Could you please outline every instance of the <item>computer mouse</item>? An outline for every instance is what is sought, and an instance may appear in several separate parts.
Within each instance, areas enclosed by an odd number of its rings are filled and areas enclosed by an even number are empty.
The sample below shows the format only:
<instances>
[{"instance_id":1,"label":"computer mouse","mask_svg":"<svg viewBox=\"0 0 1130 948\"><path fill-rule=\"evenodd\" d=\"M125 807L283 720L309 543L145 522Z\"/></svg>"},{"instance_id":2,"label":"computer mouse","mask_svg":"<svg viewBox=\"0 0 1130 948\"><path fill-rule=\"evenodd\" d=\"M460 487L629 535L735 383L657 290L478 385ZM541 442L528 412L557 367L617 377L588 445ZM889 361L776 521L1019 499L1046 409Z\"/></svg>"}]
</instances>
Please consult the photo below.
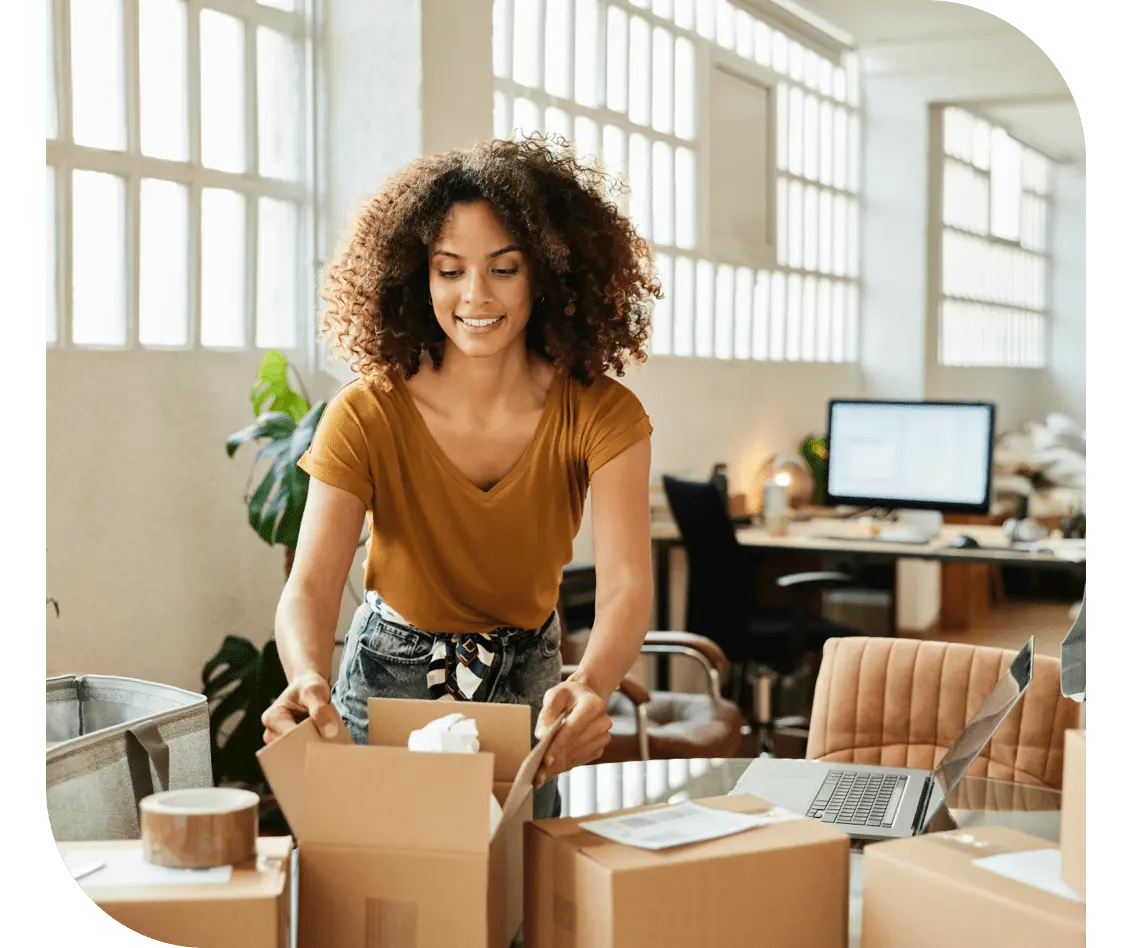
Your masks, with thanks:
<instances>
[{"instance_id":1,"label":"computer mouse","mask_svg":"<svg viewBox=\"0 0 1130 948\"><path fill-rule=\"evenodd\" d=\"M973 549L980 548L981 544L973 537L968 535L962 534L952 543L953 547L960 549Z\"/></svg>"}]
</instances>

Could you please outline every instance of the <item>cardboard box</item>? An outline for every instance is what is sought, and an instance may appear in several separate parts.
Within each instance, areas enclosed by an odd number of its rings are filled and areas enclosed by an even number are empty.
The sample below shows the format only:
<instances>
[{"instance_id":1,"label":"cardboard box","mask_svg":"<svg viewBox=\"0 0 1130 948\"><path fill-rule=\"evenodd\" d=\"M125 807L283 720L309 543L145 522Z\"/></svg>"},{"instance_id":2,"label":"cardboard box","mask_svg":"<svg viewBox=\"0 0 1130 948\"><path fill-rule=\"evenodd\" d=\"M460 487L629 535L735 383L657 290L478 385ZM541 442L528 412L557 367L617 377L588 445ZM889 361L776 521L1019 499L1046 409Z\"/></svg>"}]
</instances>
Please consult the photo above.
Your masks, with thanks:
<instances>
[{"instance_id":1,"label":"cardboard box","mask_svg":"<svg viewBox=\"0 0 1130 948\"><path fill-rule=\"evenodd\" d=\"M532 821L525 828L527 871L524 932L525 948L652 948L669 945L684 948L730 948L735 945L793 946L808 948L843 948L847 939L850 840L847 836L814 820L801 819L758 827L732 836L661 851L650 851L619 844L580 829L581 819ZM695 801L706 806L743 813L761 813L772 805L750 795L734 795Z\"/></svg>"},{"instance_id":2,"label":"cardboard box","mask_svg":"<svg viewBox=\"0 0 1130 948\"><path fill-rule=\"evenodd\" d=\"M508 948L520 928L522 914L522 823L532 818L532 783L552 733L530 751L531 713L529 706L478 703L438 704L434 701L371 699L369 706L369 747L352 746L346 737L334 743L323 741L309 720L259 752L259 760L299 845L299 948L369 948L405 945L414 948ZM480 754L423 753L406 750L409 733L454 710L478 722ZM493 792L503 808L502 821L491 839L488 795Z\"/></svg>"},{"instance_id":3,"label":"cardboard box","mask_svg":"<svg viewBox=\"0 0 1130 948\"><path fill-rule=\"evenodd\" d=\"M1003 827L982 827L872 844L865 848L861 948L950 948L967 945L992 945L996 948L1084 948L1086 905L975 865L975 860L1003 853L1015 853L1053 848L1048 841Z\"/></svg>"},{"instance_id":4,"label":"cardboard box","mask_svg":"<svg viewBox=\"0 0 1130 948\"><path fill-rule=\"evenodd\" d=\"M104 912L126 927L159 942L195 948L289 948L290 893L289 870L292 845L290 837L271 837L258 840L258 859L233 867L231 881L221 884L152 885L132 887L84 887L84 891ZM140 840L127 841L58 843L59 852L64 856L82 851L142 849Z\"/></svg>"},{"instance_id":5,"label":"cardboard box","mask_svg":"<svg viewBox=\"0 0 1130 948\"><path fill-rule=\"evenodd\" d=\"M1081 896L1085 898L1086 850L1086 733L1082 730L1068 730L1065 736L1064 776L1060 836L1063 877L1065 882Z\"/></svg>"}]
</instances>

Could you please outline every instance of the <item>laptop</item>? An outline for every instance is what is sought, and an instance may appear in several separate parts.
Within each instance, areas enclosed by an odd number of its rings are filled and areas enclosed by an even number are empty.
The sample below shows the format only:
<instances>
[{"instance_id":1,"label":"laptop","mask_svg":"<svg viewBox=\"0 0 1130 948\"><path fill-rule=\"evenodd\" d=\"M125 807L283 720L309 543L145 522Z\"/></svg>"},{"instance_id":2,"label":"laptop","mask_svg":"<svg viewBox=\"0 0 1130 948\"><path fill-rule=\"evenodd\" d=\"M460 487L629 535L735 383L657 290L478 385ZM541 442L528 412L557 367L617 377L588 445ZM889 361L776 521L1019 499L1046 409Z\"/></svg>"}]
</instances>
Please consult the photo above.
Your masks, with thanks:
<instances>
[{"instance_id":1,"label":"laptop","mask_svg":"<svg viewBox=\"0 0 1130 948\"><path fill-rule=\"evenodd\" d=\"M972 764L1026 691L1032 679L1034 641L1031 636L933 772L900 767L844 764L802 760L760 758L752 762L732 792L752 794L785 809L831 824L857 840L878 840L910 837L924 832Z\"/></svg>"}]
</instances>

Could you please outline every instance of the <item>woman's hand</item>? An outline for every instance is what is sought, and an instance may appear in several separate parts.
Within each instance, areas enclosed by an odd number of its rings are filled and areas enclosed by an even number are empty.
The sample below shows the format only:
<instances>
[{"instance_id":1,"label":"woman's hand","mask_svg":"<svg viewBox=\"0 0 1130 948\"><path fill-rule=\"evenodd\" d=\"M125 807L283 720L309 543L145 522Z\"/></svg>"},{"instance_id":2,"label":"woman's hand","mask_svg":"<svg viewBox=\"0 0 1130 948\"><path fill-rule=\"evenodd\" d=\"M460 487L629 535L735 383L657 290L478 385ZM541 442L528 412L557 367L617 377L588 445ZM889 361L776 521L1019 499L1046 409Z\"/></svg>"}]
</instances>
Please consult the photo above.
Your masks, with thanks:
<instances>
[{"instance_id":1,"label":"woman's hand","mask_svg":"<svg viewBox=\"0 0 1130 948\"><path fill-rule=\"evenodd\" d=\"M312 717L320 734L328 740L337 737L339 717L330 701L330 689L327 680L314 671L296 677L264 713L261 719L265 728L264 742L268 744L290 731L305 717Z\"/></svg>"},{"instance_id":2,"label":"woman's hand","mask_svg":"<svg viewBox=\"0 0 1130 948\"><path fill-rule=\"evenodd\" d=\"M610 740L611 720L606 710L606 701L591 687L580 680L570 679L546 692L534 735L540 739L563 713L567 718L551 742L534 783L535 788L541 787L554 776L592 761L600 756Z\"/></svg>"}]
</instances>

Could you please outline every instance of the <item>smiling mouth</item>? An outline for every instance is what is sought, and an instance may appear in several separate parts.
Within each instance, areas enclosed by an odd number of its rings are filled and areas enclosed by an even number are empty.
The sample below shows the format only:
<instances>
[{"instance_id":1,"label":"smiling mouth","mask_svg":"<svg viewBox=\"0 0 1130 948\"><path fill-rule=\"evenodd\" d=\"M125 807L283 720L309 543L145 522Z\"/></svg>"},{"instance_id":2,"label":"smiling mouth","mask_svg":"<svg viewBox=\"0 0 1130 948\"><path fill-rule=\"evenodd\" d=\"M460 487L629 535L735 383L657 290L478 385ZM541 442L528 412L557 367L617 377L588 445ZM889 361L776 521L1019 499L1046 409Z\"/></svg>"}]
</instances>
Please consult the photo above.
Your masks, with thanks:
<instances>
[{"instance_id":1,"label":"smiling mouth","mask_svg":"<svg viewBox=\"0 0 1130 948\"><path fill-rule=\"evenodd\" d=\"M501 316L486 318L475 318L456 316L456 319L468 327L474 329L484 329L489 328L501 322L505 317Z\"/></svg>"}]
</instances>

